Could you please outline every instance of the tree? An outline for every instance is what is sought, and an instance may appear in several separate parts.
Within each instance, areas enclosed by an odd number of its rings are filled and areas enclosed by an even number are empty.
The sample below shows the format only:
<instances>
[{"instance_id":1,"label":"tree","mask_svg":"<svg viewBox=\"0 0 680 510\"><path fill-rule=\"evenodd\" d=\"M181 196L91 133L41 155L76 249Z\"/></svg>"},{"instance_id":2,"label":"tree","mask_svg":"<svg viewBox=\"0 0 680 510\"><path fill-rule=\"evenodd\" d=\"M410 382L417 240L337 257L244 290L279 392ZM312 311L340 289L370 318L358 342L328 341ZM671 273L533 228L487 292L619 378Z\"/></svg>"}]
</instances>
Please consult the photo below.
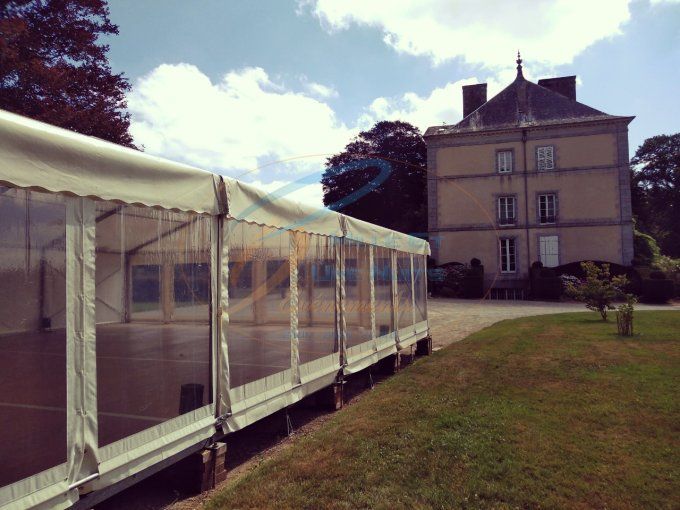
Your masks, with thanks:
<instances>
[{"instance_id":1,"label":"tree","mask_svg":"<svg viewBox=\"0 0 680 510\"><path fill-rule=\"evenodd\" d=\"M110 22L106 0L0 0L0 108L58 126L134 148L129 130L129 115L126 111L126 93L131 87L124 75L112 73L106 57L109 47L98 42L99 37L118 33L118 27Z\"/></svg>"},{"instance_id":2,"label":"tree","mask_svg":"<svg viewBox=\"0 0 680 510\"><path fill-rule=\"evenodd\" d=\"M637 220L637 228L655 238L659 244L662 252L673 257L680 257L680 132L672 135L660 135L649 138L638 148L631 162L632 169L632 199L633 211Z\"/></svg>"},{"instance_id":3,"label":"tree","mask_svg":"<svg viewBox=\"0 0 680 510\"><path fill-rule=\"evenodd\" d=\"M325 204L348 215L405 233L421 233L427 231L426 208L426 147L420 131L409 123L398 121L380 121L368 130L360 133L346 146L344 151L328 158L322 181Z\"/></svg>"},{"instance_id":4,"label":"tree","mask_svg":"<svg viewBox=\"0 0 680 510\"><path fill-rule=\"evenodd\" d=\"M593 261L581 262L581 267L585 273L585 280L577 283L571 282L567 282L566 287L567 294L577 300L585 303L586 308L600 313L602 320L606 321L608 310L616 309L612 303L615 298L623 296L623 288L627 283L627 279L625 275L617 276L612 277L610 273L610 265L605 263L599 268Z\"/></svg>"}]
</instances>

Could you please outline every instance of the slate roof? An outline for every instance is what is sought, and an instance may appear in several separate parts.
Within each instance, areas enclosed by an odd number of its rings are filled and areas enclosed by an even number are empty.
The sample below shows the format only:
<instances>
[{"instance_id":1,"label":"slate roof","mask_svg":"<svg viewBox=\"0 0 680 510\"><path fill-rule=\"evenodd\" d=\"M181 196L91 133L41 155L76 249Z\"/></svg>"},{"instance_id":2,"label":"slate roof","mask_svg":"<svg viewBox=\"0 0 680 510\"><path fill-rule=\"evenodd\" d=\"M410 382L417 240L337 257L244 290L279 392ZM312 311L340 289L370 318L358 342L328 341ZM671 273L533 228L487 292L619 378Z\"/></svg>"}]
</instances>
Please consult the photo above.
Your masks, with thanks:
<instances>
[{"instance_id":1,"label":"slate roof","mask_svg":"<svg viewBox=\"0 0 680 510\"><path fill-rule=\"evenodd\" d=\"M457 123L453 125L434 126L427 129L425 137L503 129L530 127L577 122L620 119L631 121L634 117L613 116L600 111L525 79L519 65L516 79L502 91Z\"/></svg>"}]
</instances>

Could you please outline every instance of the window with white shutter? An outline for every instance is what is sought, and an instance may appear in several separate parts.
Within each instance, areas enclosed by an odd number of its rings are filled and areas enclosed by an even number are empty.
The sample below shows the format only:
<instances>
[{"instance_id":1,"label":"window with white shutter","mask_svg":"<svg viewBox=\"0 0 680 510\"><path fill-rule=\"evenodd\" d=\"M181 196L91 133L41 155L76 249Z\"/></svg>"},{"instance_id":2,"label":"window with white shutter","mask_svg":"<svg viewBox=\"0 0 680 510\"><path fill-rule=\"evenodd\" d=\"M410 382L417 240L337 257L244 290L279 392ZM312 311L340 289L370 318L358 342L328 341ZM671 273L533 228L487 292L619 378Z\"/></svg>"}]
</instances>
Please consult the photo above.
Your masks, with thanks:
<instances>
[{"instance_id":1,"label":"window with white shutter","mask_svg":"<svg viewBox=\"0 0 680 510\"><path fill-rule=\"evenodd\" d=\"M537 163L537 167L538 171L552 170L555 168L554 159L554 146L543 146L541 147L537 147L536 152Z\"/></svg>"},{"instance_id":2,"label":"window with white shutter","mask_svg":"<svg viewBox=\"0 0 680 510\"><path fill-rule=\"evenodd\" d=\"M552 224L556 223L557 213L557 200L555 194L540 194L538 197L538 216L540 224Z\"/></svg>"},{"instance_id":3,"label":"window with white shutter","mask_svg":"<svg viewBox=\"0 0 680 510\"><path fill-rule=\"evenodd\" d=\"M559 265L559 245L558 236L540 236L539 241L540 259L544 267L555 267Z\"/></svg>"},{"instance_id":4,"label":"window with white shutter","mask_svg":"<svg viewBox=\"0 0 680 510\"><path fill-rule=\"evenodd\" d=\"M499 240L500 258L500 267L501 273L512 273L516 272L516 254L515 239L511 238L502 238Z\"/></svg>"},{"instance_id":5,"label":"window with white shutter","mask_svg":"<svg viewBox=\"0 0 680 510\"><path fill-rule=\"evenodd\" d=\"M514 225L516 221L516 201L514 196L503 196L498 198L498 221L499 225Z\"/></svg>"},{"instance_id":6,"label":"window with white shutter","mask_svg":"<svg viewBox=\"0 0 680 510\"><path fill-rule=\"evenodd\" d=\"M500 173L511 173L513 169L513 150L501 150L497 152L497 171Z\"/></svg>"}]
</instances>

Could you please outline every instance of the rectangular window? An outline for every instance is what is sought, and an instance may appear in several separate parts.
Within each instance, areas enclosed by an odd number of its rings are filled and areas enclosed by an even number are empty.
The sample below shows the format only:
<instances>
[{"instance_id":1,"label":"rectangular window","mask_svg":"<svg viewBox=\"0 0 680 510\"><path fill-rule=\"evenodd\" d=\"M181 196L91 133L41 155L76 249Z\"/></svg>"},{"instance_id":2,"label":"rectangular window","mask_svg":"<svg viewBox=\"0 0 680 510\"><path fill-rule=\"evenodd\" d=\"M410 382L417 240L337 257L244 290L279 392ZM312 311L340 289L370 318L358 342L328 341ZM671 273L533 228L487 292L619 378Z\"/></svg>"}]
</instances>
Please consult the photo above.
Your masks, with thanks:
<instances>
[{"instance_id":1,"label":"rectangular window","mask_svg":"<svg viewBox=\"0 0 680 510\"><path fill-rule=\"evenodd\" d=\"M559 263L559 247L558 236L541 236L539 239L540 259L545 267L556 267Z\"/></svg>"},{"instance_id":2,"label":"rectangular window","mask_svg":"<svg viewBox=\"0 0 680 510\"><path fill-rule=\"evenodd\" d=\"M516 221L516 210L515 205L516 201L514 196L503 196L498 198L498 219L499 225L514 225Z\"/></svg>"},{"instance_id":3,"label":"rectangular window","mask_svg":"<svg viewBox=\"0 0 680 510\"><path fill-rule=\"evenodd\" d=\"M500 252L500 257L501 273L514 273L516 270L516 254L515 239L511 238L501 238L499 242Z\"/></svg>"},{"instance_id":4,"label":"rectangular window","mask_svg":"<svg viewBox=\"0 0 680 510\"><path fill-rule=\"evenodd\" d=\"M345 239L345 280L346 344L348 348L370 341L372 337L371 304L370 246L361 242ZM362 350L372 349L372 342L367 348Z\"/></svg>"},{"instance_id":5,"label":"rectangular window","mask_svg":"<svg viewBox=\"0 0 680 510\"><path fill-rule=\"evenodd\" d=\"M537 147L536 152L537 163L537 167L538 171L552 170L555 168L554 161L554 146L543 146L541 147Z\"/></svg>"},{"instance_id":6,"label":"rectangular window","mask_svg":"<svg viewBox=\"0 0 680 510\"><path fill-rule=\"evenodd\" d=\"M375 304L375 312L376 332L378 337L386 335L394 331L393 322L392 285L392 265L389 248L374 247L374 282Z\"/></svg>"},{"instance_id":7,"label":"rectangular window","mask_svg":"<svg viewBox=\"0 0 680 510\"><path fill-rule=\"evenodd\" d=\"M208 216L143 207L127 206L102 201L96 203L95 257L96 337L96 383L98 414L98 446L103 447L212 403L212 394L210 305L211 301L211 259L210 255L212 222Z\"/></svg>"},{"instance_id":8,"label":"rectangular window","mask_svg":"<svg viewBox=\"0 0 680 510\"><path fill-rule=\"evenodd\" d=\"M556 224L557 208L556 194L542 194L538 196L538 208L539 224Z\"/></svg>"},{"instance_id":9,"label":"rectangular window","mask_svg":"<svg viewBox=\"0 0 680 510\"><path fill-rule=\"evenodd\" d=\"M511 173L513 169L513 150L501 150L497 152L497 171L500 173Z\"/></svg>"}]
</instances>

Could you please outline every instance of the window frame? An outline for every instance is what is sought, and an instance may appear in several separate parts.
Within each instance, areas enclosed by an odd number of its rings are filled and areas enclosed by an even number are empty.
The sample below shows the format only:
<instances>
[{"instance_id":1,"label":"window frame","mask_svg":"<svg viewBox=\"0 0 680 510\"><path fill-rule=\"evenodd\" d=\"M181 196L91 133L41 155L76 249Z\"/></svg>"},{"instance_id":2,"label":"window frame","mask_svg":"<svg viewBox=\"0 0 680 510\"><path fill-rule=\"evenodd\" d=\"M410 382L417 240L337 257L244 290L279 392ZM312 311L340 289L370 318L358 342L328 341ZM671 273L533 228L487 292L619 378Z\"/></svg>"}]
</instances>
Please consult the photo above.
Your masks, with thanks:
<instances>
[{"instance_id":1,"label":"window frame","mask_svg":"<svg viewBox=\"0 0 680 510\"><path fill-rule=\"evenodd\" d=\"M537 223L540 225L556 225L558 222L558 193L555 191L542 191L536 193L536 213ZM541 197L549 197L553 196L553 210L552 221L543 221L541 202ZM550 219L550 217L547 213L549 212L548 202L546 198L546 213L545 218Z\"/></svg>"},{"instance_id":2,"label":"window frame","mask_svg":"<svg viewBox=\"0 0 680 510\"><path fill-rule=\"evenodd\" d=\"M501 149L496 149L495 154L495 165L494 165L496 173L503 175L512 174L514 171L514 163L515 159L514 154L514 148L503 148ZM510 164L508 170L502 170L501 167L499 158L502 153L506 154L509 153L510 155Z\"/></svg>"},{"instance_id":3,"label":"window frame","mask_svg":"<svg viewBox=\"0 0 680 510\"><path fill-rule=\"evenodd\" d=\"M517 225L517 195L511 194L513 195L495 195L496 211L496 215L497 225L500 227L512 227ZM511 221L508 221L506 216L506 222L503 222L502 213L503 208L500 201L505 200L506 204L505 209L507 213L507 201L511 199L512 201L512 216Z\"/></svg>"},{"instance_id":4,"label":"window frame","mask_svg":"<svg viewBox=\"0 0 680 510\"><path fill-rule=\"evenodd\" d=\"M499 269L501 274L516 274L518 270L517 243L515 237L502 237L498 239ZM503 261L504 251L508 263L507 265L507 269L504 269ZM510 251L510 241L512 244L512 254ZM508 247L504 247L504 243L508 243ZM509 264L512 256L513 264Z\"/></svg>"},{"instance_id":5,"label":"window frame","mask_svg":"<svg viewBox=\"0 0 680 510\"><path fill-rule=\"evenodd\" d=\"M556 169L556 160L555 155L556 151L554 145L542 145L540 146L536 146L535 151L535 158L536 170L539 172L543 172L552 171ZM552 165L549 167L545 166L542 169L539 163L540 159L539 154L541 150L546 150L550 149L551 155L551 159ZM545 156L543 159L545 160Z\"/></svg>"}]
</instances>

